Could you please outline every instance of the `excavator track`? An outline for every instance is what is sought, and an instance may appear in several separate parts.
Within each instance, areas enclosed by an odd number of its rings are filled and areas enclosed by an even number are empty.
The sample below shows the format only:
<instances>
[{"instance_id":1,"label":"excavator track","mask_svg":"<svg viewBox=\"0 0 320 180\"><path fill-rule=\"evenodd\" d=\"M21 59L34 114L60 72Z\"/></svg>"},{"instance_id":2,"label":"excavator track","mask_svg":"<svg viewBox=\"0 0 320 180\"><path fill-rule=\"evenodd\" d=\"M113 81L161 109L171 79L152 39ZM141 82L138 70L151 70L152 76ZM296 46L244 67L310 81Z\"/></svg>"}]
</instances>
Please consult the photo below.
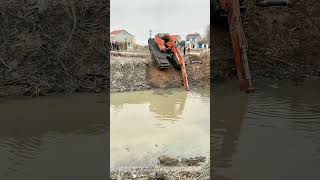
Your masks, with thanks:
<instances>
[{"instance_id":1,"label":"excavator track","mask_svg":"<svg viewBox=\"0 0 320 180\"><path fill-rule=\"evenodd\" d=\"M155 40L151 38L148 41L149 47L151 54L152 58L156 64L159 69L164 69L170 67L170 64L165 53L161 52L157 45L156 44Z\"/></svg>"},{"instance_id":2,"label":"excavator track","mask_svg":"<svg viewBox=\"0 0 320 180\"><path fill-rule=\"evenodd\" d=\"M168 54L167 57L168 60L175 69L180 70L181 70L181 66L180 66L178 61L176 57L172 54Z\"/></svg>"}]
</instances>

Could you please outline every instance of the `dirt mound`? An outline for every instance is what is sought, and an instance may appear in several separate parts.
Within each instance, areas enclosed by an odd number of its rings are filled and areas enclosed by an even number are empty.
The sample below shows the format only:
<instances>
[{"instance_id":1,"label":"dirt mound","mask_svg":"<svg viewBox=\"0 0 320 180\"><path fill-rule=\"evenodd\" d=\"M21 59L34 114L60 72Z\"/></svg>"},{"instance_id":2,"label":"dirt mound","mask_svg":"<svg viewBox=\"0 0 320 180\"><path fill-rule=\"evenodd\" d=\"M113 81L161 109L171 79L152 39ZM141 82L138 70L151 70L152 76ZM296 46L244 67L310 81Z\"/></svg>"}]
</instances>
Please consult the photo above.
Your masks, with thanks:
<instances>
[{"instance_id":1,"label":"dirt mound","mask_svg":"<svg viewBox=\"0 0 320 180\"><path fill-rule=\"evenodd\" d=\"M8 0L6 1L1 1L0 14L0 96L19 96L26 95L34 96L45 95L51 93L70 93L78 91L83 92L87 92L100 91L107 88L107 77L106 73L108 62L108 30L106 27L109 17L109 5L107 1L101 0L94 1L88 0L32 0L27 2L18 0Z\"/></svg>"},{"instance_id":2,"label":"dirt mound","mask_svg":"<svg viewBox=\"0 0 320 180\"><path fill-rule=\"evenodd\" d=\"M136 54L124 53L126 54L120 53L113 54L112 52L110 62L111 60L111 80L110 78L112 92L123 91L129 91L146 89L153 88L166 88L183 87L182 81L182 77L181 72L172 67L165 69L159 70L150 56ZM210 67L210 62L209 51L200 55L187 55L187 68L189 83L192 86L201 87L209 85Z\"/></svg>"},{"instance_id":3,"label":"dirt mound","mask_svg":"<svg viewBox=\"0 0 320 180\"><path fill-rule=\"evenodd\" d=\"M291 79L296 77L294 76L315 75L319 75L320 55L318 49L320 46L320 1L314 0L307 1L299 0L291 0L292 4L288 7L258 7L254 5L254 0L250 0L248 13L244 25L249 47L248 56L251 68L255 74L281 79Z\"/></svg>"},{"instance_id":4,"label":"dirt mound","mask_svg":"<svg viewBox=\"0 0 320 180\"><path fill-rule=\"evenodd\" d=\"M149 84L147 80L147 69L149 62L150 57L148 58L144 57L130 56L125 56L111 55L110 58L110 88L112 92L123 91L129 91L146 89L150 88Z\"/></svg>"},{"instance_id":5,"label":"dirt mound","mask_svg":"<svg viewBox=\"0 0 320 180\"><path fill-rule=\"evenodd\" d=\"M190 81L190 85L193 86L208 86L210 83L210 52L205 52L199 55L188 55L187 57L188 65L187 67L188 77Z\"/></svg>"}]
</instances>

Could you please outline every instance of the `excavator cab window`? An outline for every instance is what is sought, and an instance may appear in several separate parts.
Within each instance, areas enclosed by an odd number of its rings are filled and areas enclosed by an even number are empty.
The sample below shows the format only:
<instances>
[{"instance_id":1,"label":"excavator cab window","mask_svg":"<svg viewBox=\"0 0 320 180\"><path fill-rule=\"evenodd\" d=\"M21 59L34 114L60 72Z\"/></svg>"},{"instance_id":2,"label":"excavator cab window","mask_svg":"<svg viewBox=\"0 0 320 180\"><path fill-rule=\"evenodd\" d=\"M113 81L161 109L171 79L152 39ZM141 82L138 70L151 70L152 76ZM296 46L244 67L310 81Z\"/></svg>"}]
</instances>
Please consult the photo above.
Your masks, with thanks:
<instances>
[{"instance_id":1,"label":"excavator cab window","mask_svg":"<svg viewBox=\"0 0 320 180\"><path fill-rule=\"evenodd\" d=\"M165 36L164 34L162 38L166 43L170 41L170 36L166 34Z\"/></svg>"}]
</instances>

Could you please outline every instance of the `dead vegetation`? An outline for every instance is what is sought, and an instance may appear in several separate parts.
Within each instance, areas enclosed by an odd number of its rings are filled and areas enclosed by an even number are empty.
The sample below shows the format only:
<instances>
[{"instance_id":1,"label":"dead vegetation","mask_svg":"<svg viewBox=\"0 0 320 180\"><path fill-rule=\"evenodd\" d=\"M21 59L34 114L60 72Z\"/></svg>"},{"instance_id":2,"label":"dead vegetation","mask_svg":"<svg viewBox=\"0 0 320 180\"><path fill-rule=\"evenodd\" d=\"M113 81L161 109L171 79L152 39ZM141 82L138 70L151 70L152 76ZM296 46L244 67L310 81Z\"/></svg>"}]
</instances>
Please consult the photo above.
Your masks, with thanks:
<instances>
[{"instance_id":1,"label":"dead vegetation","mask_svg":"<svg viewBox=\"0 0 320 180\"><path fill-rule=\"evenodd\" d=\"M99 0L94 1L88 0L33 0L29 1L9 0L1 0L0 13L0 96L38 96L56 93L88 92L101 91L107 88L108 82L107 72L108 60L108 30L106 27L109 17L107 16L109 12L107 1Z\"/></svg>"}]
</instances>

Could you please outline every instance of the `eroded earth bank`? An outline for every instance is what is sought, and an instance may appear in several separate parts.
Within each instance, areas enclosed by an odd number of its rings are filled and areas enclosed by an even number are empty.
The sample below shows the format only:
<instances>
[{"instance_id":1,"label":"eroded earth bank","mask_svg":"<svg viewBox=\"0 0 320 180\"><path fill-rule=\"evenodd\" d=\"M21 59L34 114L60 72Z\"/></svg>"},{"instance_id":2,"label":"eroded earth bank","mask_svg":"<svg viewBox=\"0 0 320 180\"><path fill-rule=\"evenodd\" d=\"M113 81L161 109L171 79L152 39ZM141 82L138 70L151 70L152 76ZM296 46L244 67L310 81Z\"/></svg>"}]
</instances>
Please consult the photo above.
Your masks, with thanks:
<instances>
[{"instance_id":1,"label":"eroded earth bank","mask_svg":"<svg viewBox=\"0 0 320 180\"><path fill-rule=\"evenodd\" d=\"M249 0L248 9L247 13L244 17L244 30L246 35L248 46L248 57L251 73L254 80L264 79L301 81L305 79L319 78L320 74L320 54L319 50L320 44L320 1L314 0L307 1L299 0L292 0L290 5L286 7L260 7L255 5L255 0ZM211 45L212 49L212 56L214 63L214 78L216 81L234 78L236 75L233 56L231 49L230 34L224 28L212 25L211 37L214 37Z\"/></svg>"},{"instance_id":2,"label":"eroded earth bank","mask_svg":"<svg viewBox=\"0 0 320 180\"><path fill-rule=\"evenodd\" d=\"M171 67L163 70L159 70L155 65L150 55L146 54L122 53L116 53L112 52L110 58L110 63L111 67L110 72L110 86L111 92L116 92L138 90L148 89L155 88L172 88L179 87L183 88L181 72ZM195 55L191 54L186 56L187 64L187 68L189 83L191 87L201 87L208 86L210 82L210 64L209 60L210 60L209 52L205 52L199 55Z\"/></svg>"}]
</instances>

